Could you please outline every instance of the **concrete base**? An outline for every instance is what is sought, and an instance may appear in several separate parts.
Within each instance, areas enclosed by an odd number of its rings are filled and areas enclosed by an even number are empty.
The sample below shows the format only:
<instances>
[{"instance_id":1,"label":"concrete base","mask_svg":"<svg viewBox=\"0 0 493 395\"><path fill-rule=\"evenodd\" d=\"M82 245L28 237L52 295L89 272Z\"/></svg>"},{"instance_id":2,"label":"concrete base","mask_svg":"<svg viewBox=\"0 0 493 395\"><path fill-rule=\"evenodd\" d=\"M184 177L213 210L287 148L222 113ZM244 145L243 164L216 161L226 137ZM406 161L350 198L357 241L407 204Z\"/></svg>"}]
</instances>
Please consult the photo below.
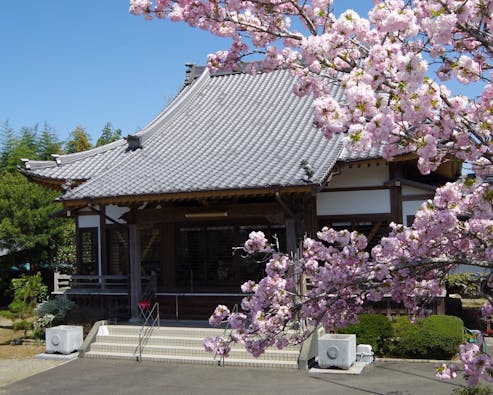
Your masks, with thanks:
<instances>
[{"instance_id":1,"label":"concrete base","mask_svg":"<svg viewBox=\"0 0 493 395\"><path fill-rule=\"evenodd\" d=\"M327 374L345 374L354 375L359 374L363 371L364 367L369 364L365 362L356 361L348 370L336 368L318 368L318 364L308 370L310 375Z\"/></svg>"},{"instance_id":2,"label":"concrete base","mask_svg":"<svg viewBox=\"0 0 493 395\"><path fill-rule=\"evenodd\" d=\"M77 351L70 354L59 354L43 353L37 354L33 357L36 359L50 360L69 361L78 358L79 352Z\"/></svg>"}]
</instances>

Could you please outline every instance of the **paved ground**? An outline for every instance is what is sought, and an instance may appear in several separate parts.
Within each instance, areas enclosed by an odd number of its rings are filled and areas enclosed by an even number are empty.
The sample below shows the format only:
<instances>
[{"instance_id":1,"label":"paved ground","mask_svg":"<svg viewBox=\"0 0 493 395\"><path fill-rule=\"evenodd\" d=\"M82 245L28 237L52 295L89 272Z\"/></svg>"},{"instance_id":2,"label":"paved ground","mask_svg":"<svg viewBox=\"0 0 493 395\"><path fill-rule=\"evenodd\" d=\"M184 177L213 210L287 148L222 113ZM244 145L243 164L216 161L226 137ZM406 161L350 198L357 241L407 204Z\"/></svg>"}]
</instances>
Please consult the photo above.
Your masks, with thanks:
<instances>
[{"instance_id":1,"label":"paved ground","mask_svg":"<svg viewBox=\"0 0 493 395\"><path fill-rule=\"evenodd\" d=\"M246 394L307 394L360 395L365 394L398 395L423 394L450 394L463 381L443 382L434 378L434 363L386 362L380 361L366 368L361 375L325 375L310 376L304 371L267 370L226 367L212 367L188 365L178 365L106 360L78 359L6 386L0 386L0 395L37 394L55 395L128 394L136 395L157 394L233 394L237 395Z\"/></svg>"},{"instance_id":2,"label":"paved ground","mask_svg":"<svg viewBox=\"0 0 493 395\"><path fill-rule=\"evenodd\" d=\"M60 365L65 362L49 360L39 360L32 358L28 359L10 359L0 360L0 393L3 385L6 385L47 370Z\"/></svg>"}]
</instances>

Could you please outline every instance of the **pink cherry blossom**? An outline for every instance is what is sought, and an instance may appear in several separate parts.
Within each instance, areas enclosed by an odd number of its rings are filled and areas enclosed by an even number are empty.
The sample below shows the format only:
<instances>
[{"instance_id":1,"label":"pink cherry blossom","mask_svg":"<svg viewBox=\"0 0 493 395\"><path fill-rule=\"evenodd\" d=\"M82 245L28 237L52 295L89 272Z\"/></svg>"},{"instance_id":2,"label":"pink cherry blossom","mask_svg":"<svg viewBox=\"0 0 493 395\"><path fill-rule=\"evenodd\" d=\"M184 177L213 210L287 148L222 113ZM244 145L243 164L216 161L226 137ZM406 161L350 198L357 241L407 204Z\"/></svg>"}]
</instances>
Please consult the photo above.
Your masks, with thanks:
<instances>
[{"instance_id":1,"label":"pink cherry blossom","mask_svg":"<svg viewBox=\"0 0 493 395\"><path fill-rule=\"evenodd\" d=\"M241 304L243 312L230 314L226 306L219 306L211 317L211 324L218 325L227 320L233 329L232 336L206 340L206 348L222 356L229 354L229 342L243 342L247 350L257 357L271 346L283 347L303 342L319 324L330 330L355 321L367 302L381 300L385 294L402 303L412 317L427 313L426 302L441 294L444 276L456 263L473 263L491 268L493 259L493 187L481 179L493 176L493 37L493 1L425 0L377 0L366 18L349 9L337 16L332 10L337 0L321 0L281 2L276 0L226 1L196 0L130 0L130 13L147 18L168 18L230 39L230 47L209 55L207 61L210 70L266 72L282 68L290 71L296 79L293 94L310 97L313 102L313 122L328 139L337 133L345 133L345 147L354 151L366 151L375 147L387 161L403 154L416 156L418 169L424 174L432 173L447 161L470 162L478 179L464 179L438 187L435 197L422 204L411 227L392 223L390 233L368 252L364 235L324 228L313 238L306 238L297 256L282 254L270 245L262 232L252 232L242 248L249 256L263 256L266 276L258 282L247 281L241 288L246 295ZM475 345L468 344L461 347L459 355L470 386L480 379L492 381L492 360ZM448 86L474 86L478 94L467 98L462 92L453 93ZM454 378L456 368L443 366L438 371L439 378ZM335 83L344 87L343 97L336 100L330 93ZM491 317L491 300L482 307L485 318ZM263 57L258 63L245 63L251 55ZM486 284L487 297L492 292L493 280Z\"/></svg>"}]
</instances>

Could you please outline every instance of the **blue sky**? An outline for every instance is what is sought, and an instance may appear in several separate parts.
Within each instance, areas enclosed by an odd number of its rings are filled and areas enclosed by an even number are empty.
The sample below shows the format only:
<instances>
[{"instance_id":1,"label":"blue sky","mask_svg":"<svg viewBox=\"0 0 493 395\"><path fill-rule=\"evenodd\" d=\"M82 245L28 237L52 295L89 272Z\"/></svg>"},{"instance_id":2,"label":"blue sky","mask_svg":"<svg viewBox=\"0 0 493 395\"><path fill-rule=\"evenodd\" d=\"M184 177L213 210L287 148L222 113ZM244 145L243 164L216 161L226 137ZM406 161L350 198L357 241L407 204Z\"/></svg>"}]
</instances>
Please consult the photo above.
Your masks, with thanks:
<instances>
[{"instance_id":1,"label":"blue sky","mask_svg":"<svg viewBox=\"0 0 493 395\"><path fill-rule=\"evenodd\" d=\"M121 128L124 135L135 132L149 122L176 94L183 80L186 62L204 64L207 54L227 46L222 40L202 31L191 29L184 25L157 20L151 22L128 14L128 0L51 0L46 1L28 0L20 2L3 2L0 11L0 124L7 120L15 130L47 121L56 131L62 140L78 125L83 126L93 137L94 143L105 123L110 120L114 127Z\"/></svg>"},{"instance_id":2,"label":"blue sky","mask_svg":"<svg viewBox=\"0 0 493 395\"><path fill-rule=\"evenodd\" d=\"M46 122L55 129L63 141L77 125L85 127L95 142L107 120L126 135L135 132L148 123L176 94L183 80L186 62L204 64L208 54L228 47L227 41L213 36L204 31L190 28L183 24L160 20L147 21L128 13L128 0L26 0L21 2L3 1L0 10L0 124L7 120L15 130ZM335 1L336 7L352 7L359 11L367 11L372 4L370 0Z\"/></svg>"}]
</instances>

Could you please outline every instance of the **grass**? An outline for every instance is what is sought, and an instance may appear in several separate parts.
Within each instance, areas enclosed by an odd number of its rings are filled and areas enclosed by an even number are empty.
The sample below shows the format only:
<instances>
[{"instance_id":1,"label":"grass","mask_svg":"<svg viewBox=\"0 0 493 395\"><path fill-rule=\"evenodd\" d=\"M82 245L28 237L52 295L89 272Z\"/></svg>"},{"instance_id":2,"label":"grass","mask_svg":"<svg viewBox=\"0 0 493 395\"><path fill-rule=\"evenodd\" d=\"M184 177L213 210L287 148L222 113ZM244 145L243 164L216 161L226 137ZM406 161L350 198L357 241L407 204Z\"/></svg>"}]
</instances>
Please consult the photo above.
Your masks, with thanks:
<instances>
[{"instance_id":1,"label":"grass","mask_svg":"<svg viewBox=\"0 0 493 395\"><path fill-rule=\"evenodd\" d=\"M9 322L4 320L0 321L0 359L25 359L33 357L35 355L44 351L45 347L42 343L38 344L11 345L10 342L13 339L19 338L23 336L23 331L13 331Z\"/></svg>"}]
</instances>

